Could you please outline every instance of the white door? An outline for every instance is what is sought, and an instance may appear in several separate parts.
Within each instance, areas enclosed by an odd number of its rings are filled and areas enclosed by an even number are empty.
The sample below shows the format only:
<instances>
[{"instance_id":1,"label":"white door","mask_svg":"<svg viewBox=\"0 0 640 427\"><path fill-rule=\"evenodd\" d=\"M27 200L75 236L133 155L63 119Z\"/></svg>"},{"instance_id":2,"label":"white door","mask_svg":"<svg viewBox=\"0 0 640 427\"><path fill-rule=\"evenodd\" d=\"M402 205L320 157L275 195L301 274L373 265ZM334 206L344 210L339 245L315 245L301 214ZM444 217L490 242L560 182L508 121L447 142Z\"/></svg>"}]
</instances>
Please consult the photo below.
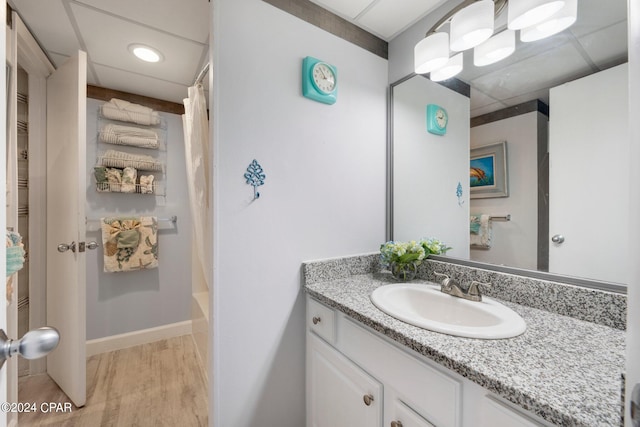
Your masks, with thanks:
<instances>
[{"instance_id":1,"label":"white door","mask_svg":"<svg viewBox=\"0 0 640 427\"><path fill-rule=\"evenodd\" d=\"M628 224L629 214L627 202L631 193L629 171L628 106L628 66L624 64L551 89L550 94L549 149L550 174L549 203L549 272L626 284L629 278L627 269L629 257L627 249L629 241Z\"/></svg>"},{"instance_id":2,"label":"white door","mask_svg":"<svg viewBox=\"0 0 640 427\"><path fill-rule=\"evenodd\" d=\"M59 347L47 358L47 373L63 390L76 406L84 406L86 399L86 308L85 244L86 142L86 52L79 51L77 56L72 57L48 77L47 82L47 324L58 329L61 337Z\"/></svg>"},{"instance_id":3,"label":"white door","mask_svg":"<svg viewBox=\"0 0 640 427\"><path fill-rule=\"evenodd\" d=\"M640 181L640 169L637 165L640 160L640 101L640 2L633 0L628 2L629 27L629 74L630 78L629 91L630 95L629 102L630 133L631 147L630 163L636 167L631 169L631 182L636 183ZM630 271L627 308L628 312L627 327L626 388L625 426L629 427L633 425L630 418L630 397L635 386L640 383L640 266L639 262L633 262ZM634 261L640 259L640 226L637 220L640 213L640 195L637 190L630 193L631 203L630 215L633 219L630 223L630 256Z\"/></svg>"},{"instance_id":4,"label":"white door","mask_svg":"<svg viewBox=\"0 0 640 427\"><path fill-rule=\"evenodd\" d=\"M0 136L4 141L5 148L0 149L0 187L3 191L0 191L0 225L4 231L6 227L6 190L6 145L7 143L6 120L0 120ZM5 245L0 245L0 328L7 331L7 309L5 301L6 289L6 249ZM0 80L2 83L0 89L0 117L6 118L6 101L7 97L5 81L6 81L6 71L4 66L0 71ZM0 371L0 402L7 402L8 394L7 370L6 365ZM0 64L6 64L6 31L0 31ZM6 0L0 0L0 22L6 22ZM0 411L0 426L6 426L7 420L7 415L4 411Z\"/></svg>"}]
</instances>

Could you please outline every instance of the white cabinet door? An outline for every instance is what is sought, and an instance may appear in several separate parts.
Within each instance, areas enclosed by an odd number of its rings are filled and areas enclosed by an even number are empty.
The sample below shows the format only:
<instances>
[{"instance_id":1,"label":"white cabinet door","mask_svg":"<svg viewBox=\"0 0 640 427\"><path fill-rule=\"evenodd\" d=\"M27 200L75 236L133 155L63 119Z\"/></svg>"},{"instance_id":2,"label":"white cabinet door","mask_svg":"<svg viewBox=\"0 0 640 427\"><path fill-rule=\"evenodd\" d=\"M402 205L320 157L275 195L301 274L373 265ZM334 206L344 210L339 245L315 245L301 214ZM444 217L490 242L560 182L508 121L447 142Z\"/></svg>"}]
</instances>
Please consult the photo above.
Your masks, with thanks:
<instances>
[{"instance_id":1,"label":"white cabinet door","mask_svg":"<svg viewBox=\"0 0 640 427\"><path fill-rule=\"evenodd\" d=\"M359 427L382 427L382 385L350 361L312 333L307 333L307 372L308 392L307 397L308 419L306 424L310 427L336 427L340 426Z\"/></svg>"}]
</instances>

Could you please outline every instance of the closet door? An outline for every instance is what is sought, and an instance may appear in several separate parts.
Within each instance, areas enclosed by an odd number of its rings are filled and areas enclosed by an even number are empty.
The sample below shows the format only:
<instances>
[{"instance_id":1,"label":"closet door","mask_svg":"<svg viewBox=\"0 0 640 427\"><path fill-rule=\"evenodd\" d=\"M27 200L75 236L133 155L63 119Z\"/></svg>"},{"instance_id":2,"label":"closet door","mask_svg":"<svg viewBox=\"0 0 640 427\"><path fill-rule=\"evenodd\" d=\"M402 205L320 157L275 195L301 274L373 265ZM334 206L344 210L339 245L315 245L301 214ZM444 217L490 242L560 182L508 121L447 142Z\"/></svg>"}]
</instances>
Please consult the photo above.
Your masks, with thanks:
<instances>
[{"instance_id":1,"label":"closet door","mask_svg":"<svg viewBox=\"0 0 640 427\"><path fill-rule=\"evenodd\" d=\"M59 347L49 355L47 361L47 372L77 407L84 406L86 398L86 283L84 246L85 242L86 142L86 52L79 51L78 55L71 58L47 78L47 324L56 328L60 333Z\"/></svg>"}]
</instances>

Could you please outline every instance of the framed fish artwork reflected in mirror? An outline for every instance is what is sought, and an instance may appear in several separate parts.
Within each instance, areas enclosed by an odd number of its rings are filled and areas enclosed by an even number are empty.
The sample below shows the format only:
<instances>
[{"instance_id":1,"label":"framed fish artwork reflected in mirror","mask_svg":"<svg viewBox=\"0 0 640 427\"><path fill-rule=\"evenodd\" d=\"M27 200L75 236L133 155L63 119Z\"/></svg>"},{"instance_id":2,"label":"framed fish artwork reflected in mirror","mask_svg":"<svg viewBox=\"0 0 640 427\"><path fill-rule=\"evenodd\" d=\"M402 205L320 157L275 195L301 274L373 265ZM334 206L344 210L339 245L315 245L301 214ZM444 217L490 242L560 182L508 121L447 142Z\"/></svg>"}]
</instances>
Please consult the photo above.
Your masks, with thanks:
<instances>
[{"instance_id":1,"label":"framed fish artwork reflected in mirror","mask_svg":"<svg viewBox=\"0 0 640 427\"><path fill-rule=\"evenodd\" d=\"M490 144L474 148L470 150L470 198L487 198L508 197L507 147L505 141Z\"/></svg>"}]
</instances>

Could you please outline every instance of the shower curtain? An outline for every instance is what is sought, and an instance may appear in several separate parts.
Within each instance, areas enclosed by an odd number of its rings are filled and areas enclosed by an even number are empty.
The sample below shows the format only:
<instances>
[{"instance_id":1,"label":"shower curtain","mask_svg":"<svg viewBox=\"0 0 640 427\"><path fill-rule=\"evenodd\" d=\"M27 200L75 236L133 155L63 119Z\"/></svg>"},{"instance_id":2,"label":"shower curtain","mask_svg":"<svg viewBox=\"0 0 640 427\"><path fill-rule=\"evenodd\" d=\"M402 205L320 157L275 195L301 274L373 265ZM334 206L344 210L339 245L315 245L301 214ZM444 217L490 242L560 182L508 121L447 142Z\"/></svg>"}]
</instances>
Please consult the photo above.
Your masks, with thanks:
<instances>
[{"instance_id":1,"label":"shower curtain","mask_svg":"<svg viewBox=\"0 0 640 427\"><path fill-rule=\"evenodd\" d=\"M193 227L194 244L197 258L199 259L205 281L208 289L212 262L210 251L211 244L206 239L210 236L211 218L209 194L210 179L209 162L209 129L206 104L203 87L200 83L188 88L188 98L184 99L185 113L182 117L184 133L188 189Z\"/></svg>"}]
</instances>

